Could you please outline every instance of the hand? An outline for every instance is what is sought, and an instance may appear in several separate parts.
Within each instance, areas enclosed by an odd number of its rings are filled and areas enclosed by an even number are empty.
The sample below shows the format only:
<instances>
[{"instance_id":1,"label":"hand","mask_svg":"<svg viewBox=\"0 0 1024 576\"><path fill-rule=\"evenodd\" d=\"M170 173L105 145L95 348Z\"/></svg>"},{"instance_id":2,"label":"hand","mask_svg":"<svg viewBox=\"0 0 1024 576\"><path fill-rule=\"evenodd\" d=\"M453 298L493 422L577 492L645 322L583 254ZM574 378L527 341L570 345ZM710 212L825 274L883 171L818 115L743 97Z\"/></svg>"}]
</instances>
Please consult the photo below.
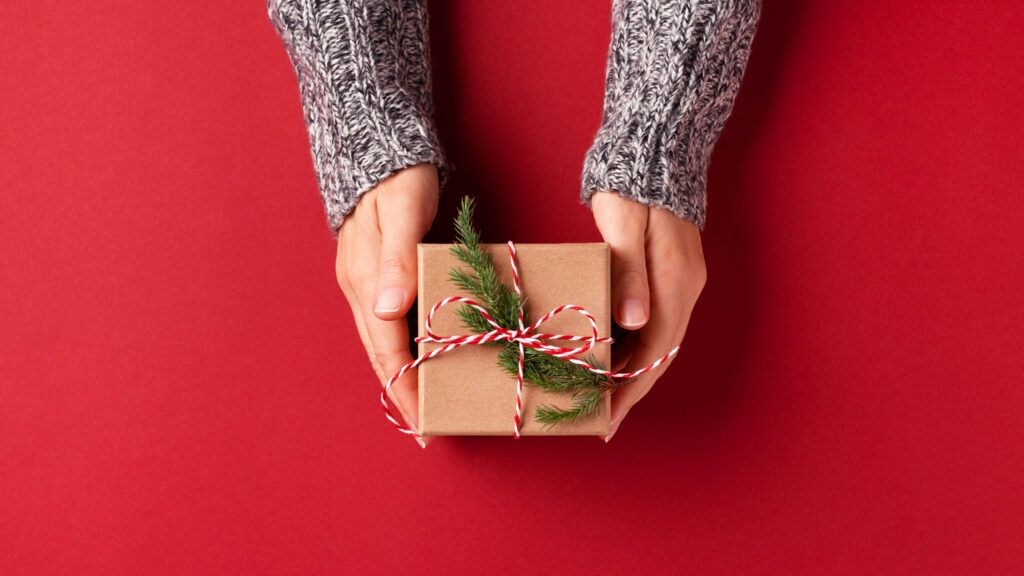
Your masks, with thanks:
<instances>
[{"instance_id":1,"label":"hand","mask_svg":"<svg viewBox=\"0 0 1024 576\"><path fill-rule=\"evenodd\" d=\"M693 308L705 284L706 272L699 230L695 225L663 209L649 207L624 198L613 192L598 192L592 197L592 209L598 229L611 248L612 262L611 272L613 316L618 325L629 332L614 345L612 369L618 372L631 371L652 363L682 341ZM646 395L670 364L666 363L621 387L612 395L611 430L605 441L610 440L631 408Z\"/></svg>"},{"instance_id":2,"label":"hand","mask_svg":"<svg viewBox=\"0 0 1024 576\"><path fill-rule=\"evenodd\" d=\"M336 264L337 280L351 307L360 337L375 371L382 385L405 364L412 360L409 348L409 334L405 316L417 296L417 245L432 223L437 210L439 188L436 168L432 165L420 164L397 172L361 197L354 211L346 217L339 231ZM391 387L390 398L409 427L416 430L418 411L417 376L413 369ZM422 447L426 443L417 437Z\"/></svg>"}]
</instances>

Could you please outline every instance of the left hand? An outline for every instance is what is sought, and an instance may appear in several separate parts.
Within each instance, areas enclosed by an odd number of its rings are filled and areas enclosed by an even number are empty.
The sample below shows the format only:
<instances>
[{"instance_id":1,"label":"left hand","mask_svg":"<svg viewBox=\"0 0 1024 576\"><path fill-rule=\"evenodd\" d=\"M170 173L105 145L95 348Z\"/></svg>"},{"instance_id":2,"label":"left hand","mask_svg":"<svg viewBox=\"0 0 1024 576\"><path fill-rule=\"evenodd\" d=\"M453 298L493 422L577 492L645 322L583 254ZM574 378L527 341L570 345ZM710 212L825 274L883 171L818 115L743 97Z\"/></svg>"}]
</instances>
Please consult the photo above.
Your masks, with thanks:
<instances>
[{"instance_id":1,"label":"left hand","mask_svg":"<svg viewBox=\"0 0 1024 576\"><path fill-rule=\"evenodd\" d=\"M613 192L599 192L593 195L591 204L597 226L604 240L610 245L612 260L611 272L613 316L618 325L629 332L626 338L619 338L613 350L613 370L620 372L630 371L652 363L682 341L693 309L706 281L706 269L698 226L664 209L649 207L622 197ZM623 386L612 395L611 432L604 440L610 440L631 408L646 395L671 363L666 363Z\"/></svg>"},{"instance_id":2,"label":"left hand","mask_svg":"<svg viewBox=\"0 0 1024 576\"><path fill-rule=\"evenodd\" d=\"M403 169L380 182L360 198L353 212L346 216L338 235L336 270L338 282L351 307L356 326L371 363L383 386L404 364L412 360L406 315L416 298L417 266L417 244L432 224L438 205L438 178L436 168L428 163ZM418 408L416 372L412 369L391 388L389 396L409 429L416 429ZM425 447L426 439L416 436L416 442Z\"/></svg>"}]
</instances>

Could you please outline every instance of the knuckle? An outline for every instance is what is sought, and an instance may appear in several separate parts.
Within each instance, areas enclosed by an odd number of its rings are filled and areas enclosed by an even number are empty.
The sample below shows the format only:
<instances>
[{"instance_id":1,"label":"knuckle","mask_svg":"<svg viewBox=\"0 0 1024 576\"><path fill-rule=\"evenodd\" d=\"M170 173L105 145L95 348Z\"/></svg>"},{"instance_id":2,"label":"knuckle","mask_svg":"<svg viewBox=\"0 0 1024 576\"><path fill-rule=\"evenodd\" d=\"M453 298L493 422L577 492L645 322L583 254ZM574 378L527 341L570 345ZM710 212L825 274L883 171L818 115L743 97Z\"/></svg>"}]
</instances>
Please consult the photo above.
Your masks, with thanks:
<instances>
[{"instance_id":1,"label":"knuckle","mask_svg":"<svg viewBox=\"0 0 1024 576\"><path fill-rule=\"evenodd\" d=\"M620 264L617 268L615 274L615 284L619 286L644 287L647 285L647 276L645 266L641 263L634 261L628 261Z\"/></svg>"},{"instance_id":2,"label":"knuckle","mask_svg":"<svg viewBox=\"0 0 1024 576\"><path fill-rule=\"evenodd\" d=\"M383 255L380 264L380 271L382 276L385 275L391 277L402 277L408 275L412 270L412 268L405 258L397 255Z\"/></svg>"}]
</instances>

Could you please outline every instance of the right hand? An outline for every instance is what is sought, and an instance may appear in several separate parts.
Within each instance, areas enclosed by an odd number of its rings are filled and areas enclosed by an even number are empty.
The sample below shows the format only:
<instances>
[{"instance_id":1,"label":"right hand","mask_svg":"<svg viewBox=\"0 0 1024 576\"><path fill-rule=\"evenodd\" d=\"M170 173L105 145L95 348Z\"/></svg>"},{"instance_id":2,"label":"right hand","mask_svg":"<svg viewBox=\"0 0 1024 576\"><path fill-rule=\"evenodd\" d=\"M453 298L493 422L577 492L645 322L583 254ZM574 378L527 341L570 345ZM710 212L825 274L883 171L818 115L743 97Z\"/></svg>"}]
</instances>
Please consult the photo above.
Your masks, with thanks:
<instances>
[{"instance_id":1,"label":"right hand","mask_svg":"<svg viewBox=\"0 0 1024 576\"><path fill-rule=\"evenodd\" d=\"M699 227L664 209L646 206L612 192L602 191L593 195L592 204L595 221L604 239L610 246L612 258L612 294L617 325L631 332L613 347L612 370L630 372L652 363L682 341L692 312L705 283L707 275ZM645 396L671 363L670 359L659 367L621 386L612 396L611 431L605 440L610 441L631 408Z\"/></svg>"},{"instance_id":2,"label":"right hand","mask_svg":"<svg viewBox=\"0 0 1024 576\"><path fill-rule=\"evenodd\" d=\"M382 385L405 364L411 360L408 328L405 317L417 296L417 245L431 225L437 210L439 190L437 170L433 165L421 164L400 171L380 183L361 197L354 211L346 217L339 231L336 264L337 280L352 310L359 334L374 369ZM416 370L411 370L391 387L389 397L410 429L417 430L418 400ZM421 446L425 446L423 439L416 437Z\"/></svg>"}]
</instances>

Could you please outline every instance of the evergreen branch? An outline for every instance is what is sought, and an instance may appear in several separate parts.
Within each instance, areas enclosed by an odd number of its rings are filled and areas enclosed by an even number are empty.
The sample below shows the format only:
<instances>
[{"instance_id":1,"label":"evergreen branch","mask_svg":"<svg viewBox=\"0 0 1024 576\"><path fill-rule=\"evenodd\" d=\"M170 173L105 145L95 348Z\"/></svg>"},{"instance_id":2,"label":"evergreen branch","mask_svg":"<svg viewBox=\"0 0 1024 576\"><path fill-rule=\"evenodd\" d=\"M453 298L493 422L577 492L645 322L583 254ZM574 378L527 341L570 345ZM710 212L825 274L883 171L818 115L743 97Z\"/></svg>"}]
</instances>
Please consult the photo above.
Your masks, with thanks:
<instances>
[{"instance_id":1,"label":"evergreen branch","mask_svg":"<svg viewBox=\"0 0 1024 576\"><path fill-rule=\"evenodd\" d=\"M525 350L524 379L529 384L549 392L572 392L578 389L604 389L616 386L613 380L605 375L596 374L583 367L529 348ZM514 375L518 374L518 346L508 345L498 356L499 364L508 372ZM603 366L592 357L588 357L585 361L598 368Z\"/></svg>"},{"instance_id":2,"label":"evergreen branch","mask_svg":"<svg viewBox=\"0 0 1024 576\"><path fill-rule=\"evenodd\" d=\"M474 203L470 197L463 197L455 222L456 242L450 250L470 271L457 268L450 271L449 276L454 284L474 296L489 312L497 323L505 328L513 329L518 327L518 315L521 304L519 297L507 286L500 281L491 256L481 248L479 234L473 225ZM479 316L477 312L470 308L472 315Z\"/></svg>"},{"instance_id":3,"label":"evergreen branch","mask_svg":"<svg viewBox=\"0 0 1024 576\"><path fill-rule=\"evenodd\" d=\"M535 413L535 417L538 421L547 426L565 422L572 422L589 416L599 409L603 395L602 390L579 391L573 394L573 406L569 409L562 409L548 405L538 407Z\"/></svg>"},{"instance_id":4,"label":"evergreen branch","mask_svg":"<svg viewBox=\"0 0 1024 576\"><path fill-rule=\"evenodd\" d=\"M473 296L502 328L518 329L518 315L525 302L500 280L491 257L480 245L480 234L473 226L474 202L470 197L463 197L455 220L456 242L450 251L468 270L458 267L449 270L449 278L454 285ZM538 387L546 391L572 394L573 404L568 410L546 405L538 407L535 413L536 420L546 425L569 422L589 416L600 408L602 395L609 389L620 385L607 376L596 374L580 366L535 350L527 348L524 355L524 380L530 385ZM463 325L475 333L485 333L494 329L476 309L464 305L458 309L457 313ZM504 370L514 376L518 376L519 348L515 342L491 343L503 347L498 356L499 364ZM586 361L595 367L602 368L591 356ZM530 323L524 309L524 324Z\"/></svg>"}]
</instances>

